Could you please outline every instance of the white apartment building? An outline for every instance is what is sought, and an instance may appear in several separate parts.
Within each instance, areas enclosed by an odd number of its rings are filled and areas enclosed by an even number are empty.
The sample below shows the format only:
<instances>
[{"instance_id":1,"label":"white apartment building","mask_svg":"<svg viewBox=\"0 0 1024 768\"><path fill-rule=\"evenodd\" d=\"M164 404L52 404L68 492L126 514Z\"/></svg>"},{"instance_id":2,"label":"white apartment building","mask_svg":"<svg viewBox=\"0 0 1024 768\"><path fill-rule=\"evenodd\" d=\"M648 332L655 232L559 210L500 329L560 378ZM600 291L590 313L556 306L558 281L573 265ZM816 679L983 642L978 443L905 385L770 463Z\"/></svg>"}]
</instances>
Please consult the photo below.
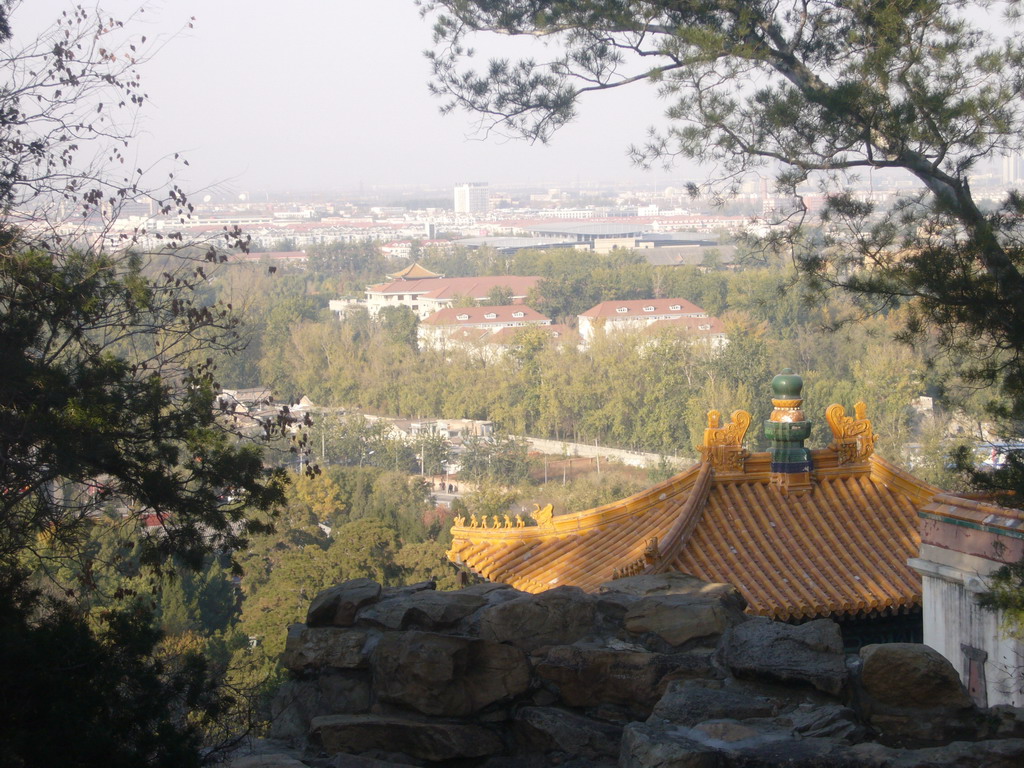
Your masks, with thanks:
<instances>
[{"instance_id":1,"label":"white apartment building","mask_svg":"<svg viewBox=\"0 0 1024 768\"><path fill-rule=\"evenodd\" d=\"M500 342L510 334L526 326L551 326L551 320L523 303L505 306L451 307L437 311L422 321L418 329L420 348L442 349L454 345L463 345L489 341L496 336Z\"/></svg>"},{"instance_id":2,"label":"white apartment building","mask_svg":"<svg viewBox=\"0 0 1024 768\"><path fill-rule=\"evenodd\" d=\"M693 334L694 338L706 339L715 347L728 343L723 324L718 318L710 317L706 311L689 301L681 298L664 299L613 300L600 303L578 316L578 329L584 345L588 345L599 330L609 333L631 330L636 331L654 326L674 328Z\"/></svg>"},{"instance_id":3,"label":"white apartment building","mask_svg":"<svg viewBox=\"0 0 1024 768\"><path fill-rule=\"evenodd\" d=\"M454 190L454 210L456 214L483 214L489 212L490 200L487 182L468 182L455 185Z\"/></svg>"},{"instance_id":4,"label":"white apartment building","mask_svg":"<svg viewBox=\"0 0 1024 768\"><path fill-rule=\"evenodd\" d=\"M524 301L529 293L539 282L541 278L534 276L493 276L458 278L447 278L437 275L429 277L404 277L380 284L368 286L366 290L366 306L371 316L375 316L382 308L389 306L406 306L413 310L420 319L424 320L437 311L451 306L457 297L467 297L479 302L486 301L495 287L507 290L514 305ZM433 273L421 270L429 276Z\"/></svg>"}]
</instances>

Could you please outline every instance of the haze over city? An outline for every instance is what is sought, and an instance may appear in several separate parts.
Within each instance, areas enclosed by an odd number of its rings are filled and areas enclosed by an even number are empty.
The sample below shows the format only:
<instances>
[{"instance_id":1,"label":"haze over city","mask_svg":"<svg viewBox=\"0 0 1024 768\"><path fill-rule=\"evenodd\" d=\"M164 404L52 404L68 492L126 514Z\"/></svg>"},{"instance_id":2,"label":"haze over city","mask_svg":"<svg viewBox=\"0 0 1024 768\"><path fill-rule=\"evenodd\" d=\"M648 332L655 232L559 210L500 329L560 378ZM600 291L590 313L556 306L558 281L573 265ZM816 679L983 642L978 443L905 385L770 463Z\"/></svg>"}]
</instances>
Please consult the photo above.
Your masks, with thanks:
<instances>
[{"instance_id":1,"label":"haze over city","mask_svg":"<svg viewBox=\"0 0 1024 768\"><path fill-rule=\"evenodd\" d=\"M430 67L422 52L432 46L430 21L421 18L413 0L381 0L335 3L324 0L296 0L286 9L265 0L244 3L148 3L129 28L148 37L153 58L140 70L150 101L142 111L137 150L143 163L180 151L191 163L184 182L194 190L209 187L239 191L302 192L380 186L423 185L447 186L466 179L488 179L505 183L566 184L617 181L645 184L677 184L698 176L692 166L680 165L670 172L639 170L626 155L629 143L642 141L646 127L661 122L663 108L653 88L645 84L600 95L585 104L578 118L547 146L479 134L473 119L462 113L439 114L440 100L427 93ZM47 27L68 4L63 0L34 0L17 8L12 17L17 40L26 41ZM138 1L103 2L103 11L122 20L138 12ZM484 61L494 48L483 48L479 55Z\"/></svg>"}]
</instances>

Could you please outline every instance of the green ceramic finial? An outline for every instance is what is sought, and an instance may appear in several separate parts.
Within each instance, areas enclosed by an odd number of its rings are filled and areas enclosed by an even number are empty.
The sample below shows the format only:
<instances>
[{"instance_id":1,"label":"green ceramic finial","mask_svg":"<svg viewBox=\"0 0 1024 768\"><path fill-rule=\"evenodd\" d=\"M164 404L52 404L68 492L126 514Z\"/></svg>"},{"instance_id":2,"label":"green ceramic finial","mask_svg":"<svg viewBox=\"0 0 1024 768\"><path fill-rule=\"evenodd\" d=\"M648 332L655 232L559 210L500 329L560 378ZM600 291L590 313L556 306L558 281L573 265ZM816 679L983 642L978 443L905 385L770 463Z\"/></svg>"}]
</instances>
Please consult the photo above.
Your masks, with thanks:
<instances>
[{"instance_id":1,"label":"green ceramic finial","mask_svg":"<svg viewBox=\"0 0 1024 768\"><path fill-rule=\"evenodd\" d=\"M810 434L812 425L806 418L801 408L802 377L787 368L774 377L771 384L774 396L773 401L774 408L769 419L764 425L765 436L770 442L772 482L780 487L785 495L794 492L800 493L810 488L810 473L813 469L810 450L803 445Z\"/></svg>"},{"instance_id":2,"label":"green ceramic finial","mask_svg":"<svg viewBox=\"0 0 1024 768\"><path fill-rule=\"evenodd\" d=\"M776 399L799 399L801 395L803 384L803 379L790 368L785 368L777 375L773 379L771 383L772 390Z\"/></svg>"}]
</instances>

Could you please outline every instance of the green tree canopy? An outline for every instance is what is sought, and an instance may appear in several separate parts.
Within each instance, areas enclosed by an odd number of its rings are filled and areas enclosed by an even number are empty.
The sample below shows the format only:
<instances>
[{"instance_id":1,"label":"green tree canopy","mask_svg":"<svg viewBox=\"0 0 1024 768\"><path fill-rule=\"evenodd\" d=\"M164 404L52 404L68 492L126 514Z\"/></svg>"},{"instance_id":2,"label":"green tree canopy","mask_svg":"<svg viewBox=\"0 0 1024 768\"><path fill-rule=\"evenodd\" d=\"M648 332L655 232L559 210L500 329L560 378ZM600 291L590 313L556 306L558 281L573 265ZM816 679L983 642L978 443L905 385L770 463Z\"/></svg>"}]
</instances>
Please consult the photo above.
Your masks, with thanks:
<instances>
[{"instance_id":1,"label":"green tree canopy","mask_svg":"<svg viewBox=\"0 0 1024 768\"><path fill-rule=\"evenodd\" d=\"M1024 251L1021 246L1024 198L1011 192L997 208L985 209L972 194L969 177L979 161L1024 150L1024 81L1020 76L1024 46L1016 25L1018 3L909 0L905 2L720 0L430 0L422 5L435 22L434 91L445 99L444 109L467 109L498 129L542 142L575 117L579 101L590 94L646 82L654 85L667 101L667 124L631 150L642 165L683 157L714 165L726 192L749 171L774 170L780 193L794 196L807 180L822 184L828 203L815 219L796 196L789 229L780 236L805 272L825 284L848 287L869 310L906 302L906 333L935 326L945 349L970 356L969 375L1004 388L1018 417L1024 413ZM899 171L918 180L921 192L884 211L847 191L853 173L864 171ZM543 47L543 56L493 59L480 69L464 66L487 33L518 37ZM976 22L982 12L1008 11L999 36Z\"/></svg>"},{"instance_id":2,"label":"green tree canopy","mask_svg":"<svg viewBox=\"0 0 1024 768\"><path fill-rule=\"evenodd\" d=\"M417 331L419 320L415 313L409 308L404 306L392 306L390 307L382 307L377 315L377 319L390 341L408 346L415 349L418 342Z\"/></svg>"},{"instance_id":3,"label":"green tree canopy","mask_svg":"<svg viewBox=\"0 0 1024 768\"><path fill-rule=\"evenodd\" d=\"M495 286L490 291L487 298L483 303L492 306L505 306L512 304L513 295L511 289L505 286Z\"/></svg>"},{"instance_id":4,"label":"green tree canopy","mask_svg":"<svg viewBox=\"0 0 1024 768\"><path fill-rule=\"evenodd\" d=\"M146 100L136 67L152 52L143 37L127 37L121 23L81 6L66 10L49 31L20 49L11 45L7 1L0 4L0 257L0 357L5 365L0 391L0 651L5 660L0 701L0 763L7 765L132 766L199 765L202 718L222 712L227 700L214 694L205 660L187 653L170 665L157 657L161 633L148 606L124 592L105 595L105 610L89 613L103 587L121 580L103 577L103 569L164 565L171 556L198 569L211 551L234 552L252 531L264 530L283 498L284 476L263 466L261 451L215 411L214 350L238 349L237 319L229 309L208 302L207 275L225 258L222 247L245 247L240 232L227 232L216 241L187 243L180 232L115 234L105 227L128 202L150 200L161 213L187 219L192 208L172 177L167 187L147 189L134 165L124 165L135 112ZM194 609L175 597L164 605L175 628L218 618L231 596L222 572ZM104 547L93 535L106 524L131 534L123 545ZM279 434L290 422L284 415L268 429ZM85 221L92 227L87 236L74 235Z\"/></svg>"}]
</instances>

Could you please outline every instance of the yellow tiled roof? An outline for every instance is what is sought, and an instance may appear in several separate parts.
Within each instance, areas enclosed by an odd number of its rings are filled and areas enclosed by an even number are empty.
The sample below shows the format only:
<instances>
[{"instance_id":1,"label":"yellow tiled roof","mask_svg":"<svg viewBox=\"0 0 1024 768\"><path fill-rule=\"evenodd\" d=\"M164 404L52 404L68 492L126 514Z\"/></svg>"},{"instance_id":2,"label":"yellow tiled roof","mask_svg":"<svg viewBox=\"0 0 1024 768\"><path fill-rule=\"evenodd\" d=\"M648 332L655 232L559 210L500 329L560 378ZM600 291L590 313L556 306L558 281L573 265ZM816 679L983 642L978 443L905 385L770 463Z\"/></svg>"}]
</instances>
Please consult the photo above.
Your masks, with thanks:
<instances>
[{"instance_id":1,"label":"yellow tiled roof","mask_svg":"<svg viewBox=\"0 0 1024 768\"><path fill-rule=\"evenodd\" d=\"M411 265L393 274L387 275L391 280L408 279L441 278L443 275L431 272L417 263Z\"/></svg>"},{"instance_id":2,"label":"yellow tiled roof","mask_svg":"<svg viewBox=\"0 0 1024 768\"><path fill-rule=\"evenodd\" d=\"M617 576L677 570L708 580L734 583L748 601L750 612L779 619L898 612L921 604L920 578L906 563L919 552L918 510L941 492L876 456L845 458L836 448L812 452L814 483L807 493L785 495L772 485L769 454L747 455L741 469L731 471L708 460L662 483L626 499L588 511L554 517L537 526L488 528L455 525L449 558L490 580L505 582L530 593L570 584L591 591Z\"/></svg>"}]
</instances>

